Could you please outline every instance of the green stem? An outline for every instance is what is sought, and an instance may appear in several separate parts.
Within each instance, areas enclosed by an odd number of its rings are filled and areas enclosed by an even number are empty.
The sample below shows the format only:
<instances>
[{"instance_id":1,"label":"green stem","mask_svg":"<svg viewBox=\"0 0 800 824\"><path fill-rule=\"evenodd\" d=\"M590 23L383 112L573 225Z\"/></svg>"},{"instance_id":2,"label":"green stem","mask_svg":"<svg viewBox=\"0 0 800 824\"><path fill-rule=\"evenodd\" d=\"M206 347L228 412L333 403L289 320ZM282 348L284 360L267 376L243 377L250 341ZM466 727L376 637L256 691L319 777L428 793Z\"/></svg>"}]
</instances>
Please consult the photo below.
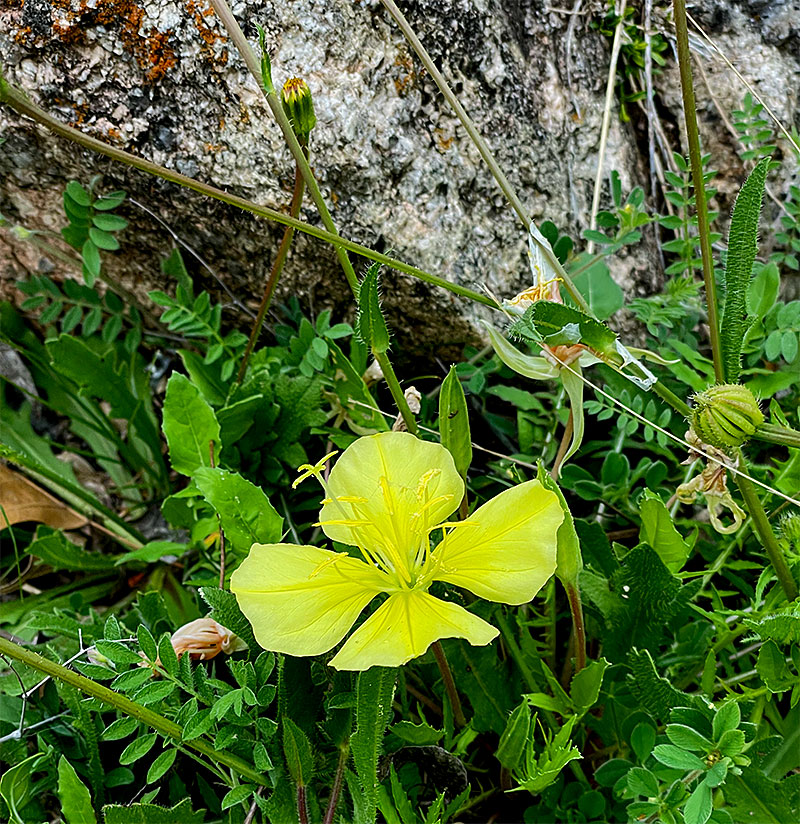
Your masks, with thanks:
<instances>
[{"instance_id":1,"label":"green stem","mask_svg":"<svg viewBox=\"0 0 800 824\"><path fill-rule=\"evenodd\" d=\"M455 112L505 196L527 230L531 223L531 216L497 162L490 148L448 84L403 14L392 0L381 0L383 5L396 22L424 66L436 83L440 91ZM563 282L565 288L576 303L581 309L591 314L590 310L583 296L574 285L571 277L563 268L551 249L542 247L543 252Z\"/></svg>"},{"instance_id":2,"label":"green stem","mask_svg":"<svg viewBox=\"0 0 800 824\"><path fill-rule=\"evenodd\" d=\"M766 423L760 426L753 437L772 443L800 449L800 432L794 429Z\"/></svg>"},{"instance_id":3,"label":"green stem","mask_svg":"<svg viewBox=\"0 0 800 824\"><path fill-rule=\"evenodd\" d=\"M751 480L743 475L736 474L736 481L754 525L756 531L763 544L774 570L788 601L793 602L798 596L798 588L789 568L769 522L763 505ZM750 474L742 450L738 449L736 453L740 466L744 472Z\"/></svg>"},{"instance_id":4,"label":"green stem","mask_svg":"<svg viewBox=\"0 0 800 824\"><path fill-rule=\"evenodd\" d=\"M440 641L436 641L431 646L442 676L445 688L453 711L454 721L457 727L464 727L466 723L461 704L452 674Z\"/></svg>"},{"instance_id":5,"label":"green stem","mask_svg":"<svg viewBox=\"0 0 800 824\"><path fill-rule=\"evenodd\" d=\"M380 253L330 232L294 218L281 212L234 195L131 154L87 135L58 121L30 100L18 89L3 81L0 74L0 103L5 103L20 114L27 117L44 126L57 135L121 163L187 188L235 207L292 228L355 254L359 255L486 306L497 308L496 302L487 296Z\"/></svg>"},{"instance_id":6,"label":"green stem","mask_svg":"<svg viewBox=\"0 0 800 824\"><path fill-rule=\"evenodd\" d=\"M253 324L248 342L244 352L235 383L240 385L246 372L248 361L259 335L275 289L290 249L295 231L292 227L286 226L273 266L266 284L257 316ZM299 214L305 188L305 184L299 169L296 166L294 190L290 208L290 215L296 219Z\"/></svg>"},{"instance_id":7,"label":"green stem","mask_svg":"<svg viewBox=\"0 0 800 824\"><path fill-rule=\"evenodd\" d=\"M336 809L343 786L344 778L344 774L349 757L349 741L346 742L340 746L340 752L333 784L329 801L323 821L323 824L334 824L334 818Z\"/></svg>"},{"instance_id":8,"label":"green stem","mask_svg":"<svg viewBox=\"0 0 800 824\"><path fill-rule=\"evenodd\" d=\"M141 722L165 737L172 738L183 746L190 748L206 756L216 762L232 769L244 778L263 786L270 786L268 777L262 775L238 756L214 749L208 742L198 739L182 741L183 730L179 725L101 684L72 671L65 667L0 636L0 653L16 660L36 670L59 680Z\"/></svg>"},{"instance_id":9,"label":"green stem","mask_svg":"<svg viewBox=\"0 0 800 824\"><path fill-rule=\"evenodd\" d=\"M688 419L691 414L691 410L688 404L665 386L661 381L657 381L652 387L654 392L681 415Z\"/></svg>"},{"instance_id":10,"label":"green stem","mask_svg":"<svg viewBox=\"0 0 800 824\"><path fill-rule=\"evenodd\" d=\"M417 422L409 406L390 361L386 354L373 351L373 354L379 365L383 373L385 380L408 431L415 435L419 436L419 430Z\"/></svg>"},{"instance_id":11,"label":"green stem","mask_svg":"<svg viewBox=\"0 0 800 824\"><path fill-rule=\"evenodd\" d=\"M673 0L673 7L679 68L681 81L684 115L694 192L706 296L709 331L716 381L724 383L724 372L720 338L717 291L715 281L701 152L696 114L696 106L692 78L685 0Z\"/></svg>"},{"instance_id":12,"label":"green stem","mask_svg":"<svg viewBox=\"0 0 800 824\"><path fill-rule=\"evenodd\" d=\"M323 224L329 233L338 236L338 232L306 157L279 98L273 88L263 88L261 62L250 45L225 0L210 0L213 8L257 83L262 87L266 100L302 175L310 195L316 206ZM354 293L358 291L358 281L346 250L337 245L336 251L347 281Z\"/></svg>"}]
</instances>

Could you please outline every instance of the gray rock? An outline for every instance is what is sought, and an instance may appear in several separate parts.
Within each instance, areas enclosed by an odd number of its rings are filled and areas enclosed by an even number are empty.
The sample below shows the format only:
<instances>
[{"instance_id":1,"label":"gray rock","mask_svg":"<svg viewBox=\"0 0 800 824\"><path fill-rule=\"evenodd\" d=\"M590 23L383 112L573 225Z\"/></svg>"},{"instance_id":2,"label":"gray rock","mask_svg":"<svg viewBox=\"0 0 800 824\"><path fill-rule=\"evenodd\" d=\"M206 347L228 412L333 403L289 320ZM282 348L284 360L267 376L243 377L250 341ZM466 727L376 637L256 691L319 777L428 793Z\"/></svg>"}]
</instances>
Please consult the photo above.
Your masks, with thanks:
<instances>
[{"instance_id":1,"label":"gray rock","mask_svg":"<svg viewBox=\"0 0 800 824\"><path fill-rule=\"evenodd\" d=\"M319 123L312 137L312 163L341 232L354 240L398 256L454 282L511 297L528 283L524 232L458 122L377 0L239 0L232 8L253 41L256 22L265 26L276 82L301 74L312 89ZM19 0L0 8L0 48L7 75L57 117L127 150L274 208L288 209L294 167L257 87L202 0ZM570 55L565 48L571 15L537 0L419 0L404 3L410 20L452 83L535 218L551 220L575 237L588 226L610 42L588 25L605 11L599 0L585 0L575 21ZM0 127L6 140L0 151L0 211L35 228L59 228L60 193L66 181L102 172L104 188L124 188L199 252L244 305L255 307L283 229L91 155L2 109ZM729 0L703 1L700 18L790 124L798 118L797 0L761 3L756 13ZM465 339L478 339L475 321L485 310L392 271L385 274L386 309L406 352L455 354ZM315 312L329 306L346 313L351 302L333 250L312 239L297 237L277 299L296 295ZM169 234L148 214L128 205L131 226L122 236L124 247L108 265L123 284L141 297L161 280L157 260L169 250ZM619 170L625 189L648 182L646 132L641 122L626 125L613 116L605 168ZM650 238L612 263L612 272L629 296L650 292L661 280ZM701 82L697 84L707 143L733 165L720 187L725 196L736 190L742 174ZM675 136L679 108L676 72L670 68L657 79L668 131ZM722 107L738 107L743 91L728 73L702 57ZM15 242L0 232L0 272L9 277L21 274ZM202 267L195 266L200 285L221 291ZM227 320L244 326L249 319L234 304ZM313 207L305 205L302 217L318 224Z\"/></svg>"}]
</instances>

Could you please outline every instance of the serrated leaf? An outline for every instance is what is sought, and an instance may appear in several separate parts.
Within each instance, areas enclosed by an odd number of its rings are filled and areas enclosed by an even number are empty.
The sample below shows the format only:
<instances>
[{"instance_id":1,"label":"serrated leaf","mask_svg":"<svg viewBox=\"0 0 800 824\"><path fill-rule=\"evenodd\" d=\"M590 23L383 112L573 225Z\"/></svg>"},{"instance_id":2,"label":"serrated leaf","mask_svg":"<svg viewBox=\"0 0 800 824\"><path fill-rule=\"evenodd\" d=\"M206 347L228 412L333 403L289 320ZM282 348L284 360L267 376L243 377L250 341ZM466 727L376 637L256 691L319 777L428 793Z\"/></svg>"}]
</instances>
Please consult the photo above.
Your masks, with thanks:
<instances>
[{"instance_id":1,"label":"serrated leaf","mask_svg":"<svg viewBox=\"0 0 800 824\"><path fill-rule=\"evenodd\" d=\"M711 815L712 809L712 796L711 789L704 783L700 783L693 791L685 805L683 811L685 824L706 824Z\"/></svg>"},{"instance_id":2,"label":"serrated leaf","mask_svg":"<svg viewBox=\"0 0 800 824\"><path fill-rule=\"evenodd\" d=\"M390 343L389 332L381 308L379 292L379 278L380 264L373 263L360 283L358 298L358 317L356 327L356 332L364 344L371 348L373 352L380 354L388 350Z\"/></svg>"},{"instance_id":3,"label":"serrated leaf","mask_svg":"<svg viewBox=\"0 0 800 824\"><path fill-rule=\"evenodd\" d=\"M668 767L689 771L692 770L706 770L705 762L691 752L671 744L659 744L654 747L652 753L656 760Z\"/></svg>"},{"instance_id":4,"label":"serrated leaf","mask_svg":"<svg viewBox=\"0 0 800 824\"><path fill-rule=\"evenodd\" d=\"M90 572L107 571L114 568L118 556L106 555L90 552L68 540L63 532L40 526L37 531L35 540L31 542L28 548L28 553L50 565L55 570L80 571Z\"/></svg>"},{"instance_id":5,"label":"serrated leaf","mask_svg":"<svg viewBox=\"0 0 800 824\"><path fill-rule=\"evenodd\" d=\"M744 619L745 624L765 640L773 640L780 644L784 644L800 642L800 609L788 607L784 612L777 613L763 617L758 620Z\"/></svg>"},{"instance_id":6,"label":"serrated leaf","mask_svg":"<svg viewBox=\"0 0 800 824\"><path fill-rule=\"evenodd\" d=\"M753 266L758 247L758 228L766 179L770 166L771 158L765 157L757 164L741 188L732 212L724 274L725 290L725 301L720 320L720 337L725 378L728 383L738 382L741 369L741 353L745 335L749 326L747 310L747 294L750 286Z\"/></svg>"},{"instance_id":7,"label":"serrated leaf","mask_svg":"<svg viewBox=\"0 0 800 824\"><path fill-rule=\"evenodd\" d=\"M310 782L314 767L314 757L311 744L306 734L287 716L283 717L283 748L289 773L298 787L306 787Z\"/></svg>"},{"instance_id":8,"label":"serrated leaf","mask_svg":"<svg viewBox=\"0 0 800 824\"><path fill-rule=\"evenodd\" d=\"M171 463L174 469L184 475L191 475L199 467L210 467L212 462L212 450L216 455L220 442L220 429L213 410L200 394L199 390L183 375L175 372L168 381L163 411L163 428L169 449Z\"/></svg>"},{"instance_id":9,"label":"serrated leaf","mask_svg":"<svg viewBox=\"0 0 800 824\"><path fill-rule=\"evenodd\" d=\"M254 638L251 626L239 607L236 597L232 592L214 587L200 587L199 591L201 596L211 609L210 617L231 631L245 642L251 650L258 650L259 648Z\"/></svg>"},{"instance_id":10,"label":"serrated leaf","mask_svg":"<svg viewBox=\"0 0 800 824\"><path fill-rule=\"evenodd\" d=\"M230 790L223 798L221 804L221 809L226 810L249 799L254 790L253 785L240 785Z\"/></svg>"},{"instance_id":11,"label":"serrated leaf","mask_svg":"<svg viewBox=\"0 0 800 824\"><path fill-rule=\"evenodd\" d=\"M456 468L460 475L465 478L472 460L472 449L468 409L462 385L458 377L455 367L451 366L448 374L442 383L439 398L439 428L442 444L450 453L453 458Z\"/></svg>"},{"instance_id":12,"label":"serrated leaf","mask_svg":"<svg viewBox=\"0 0 800 824\"><path fill-rule=\"evenodd\" d=\"M205 809L193 810L193 803L191 799L186 798L171 809L148 803L136 803L124 806L118 805L107 805L103 807L103 812L105 824L203 824L205 816Z\"/></svg>"},{"instance_id":13,"label":"serrated leaf","mask_svg":"<svg viewBox=\"0 0 800 824\"><path fill-rule=\"evenodd\" d=\"M363 793L367 820L374 820L378 791L378 762L385 730L392 714L392 703L396 681L396 670L382 667L373 667L366 671L358 673L356 684L356 729L351 738L351 746L357 775Z\"/></svg>"},{"instance_id":14,"label":"serrated leaf","mask_svg":"<svg viewBox=\"0 0 800 824\"><path fill-rule=\"evenodd\" d=\"M705 736L688 726L683 724L668 724L666 727L666 734L669 739L674 745L690 751L696 751L706 753L710 752L713 748L711 743Z\"/></svg>"}]
</instances>

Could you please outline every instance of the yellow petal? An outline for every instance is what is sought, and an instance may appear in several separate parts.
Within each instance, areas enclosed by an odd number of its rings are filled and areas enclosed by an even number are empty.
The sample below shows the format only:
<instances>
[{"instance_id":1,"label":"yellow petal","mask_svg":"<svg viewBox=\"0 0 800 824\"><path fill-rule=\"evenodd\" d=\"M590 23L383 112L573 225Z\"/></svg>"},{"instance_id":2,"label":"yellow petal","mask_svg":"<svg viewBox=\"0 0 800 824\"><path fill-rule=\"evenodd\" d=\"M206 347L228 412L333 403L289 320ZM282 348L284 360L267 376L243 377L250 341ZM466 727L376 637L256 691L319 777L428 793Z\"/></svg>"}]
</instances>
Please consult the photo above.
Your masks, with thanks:
<instances>
[{"instance_id":1,"label":"yellow petal","mask_svg":"<svg viewBox=\"0 0 800 824\"><path fill-rule=\"evenodd\" d=\"M446 519L459 506L464 490L464 484L456 469L450 453L439 444L423 441L408 433L387 432L360 438L348 447L333 467L328 480L330 496L341 500L326 502L319 515L326 536L342 543L374 549L387 542L402 553L415 553L428 528ZM349 525L339 521L353 521Z\"/></svg>"},{"instance_id":2,"label":"yellow petal","mask_svg":"<svg viewBox=\"0 0 800 824\"><path fill-rule=\"evenodd\" d=\"M471 516L448 533L434 553L434 559L441 563L434 578L466 588L481 598L509 604L528 603L551 576L556 568L557 543L556 534L563 519L563 513L556 495L546 489L537 481L529 481L501 493L476 510Z\"/></svg>"},{"instance_id":3,"label":"yellow petal","mask_svg":"<svg viewBox=\"0 0 800 824\"><path fill-rule=\"evenodd\" d=\"M300 656L317 655L328 651L341 640L364 608L386 585L386 577L361 560L318 548L283 544L262 545L255 543L246 559L231 576L231 587L243 612L252 625L256 639L264 649Z\"/></svg>"},{"instance_id":4,"label":"yellow petal","mask_svg":"<svg viewBox=\"0 0 800 824\"><path fill-rule=\"evenodd\" d=\"M365 670L374 666L397 667L423 654L434 641L444 638L464 637L473 645L486 645L498 635L497 629L458 605L438 599L421 590L408 590L392 594L387 600L347 641L330 663L339 670Z\"/></svg>"}]
</instances>

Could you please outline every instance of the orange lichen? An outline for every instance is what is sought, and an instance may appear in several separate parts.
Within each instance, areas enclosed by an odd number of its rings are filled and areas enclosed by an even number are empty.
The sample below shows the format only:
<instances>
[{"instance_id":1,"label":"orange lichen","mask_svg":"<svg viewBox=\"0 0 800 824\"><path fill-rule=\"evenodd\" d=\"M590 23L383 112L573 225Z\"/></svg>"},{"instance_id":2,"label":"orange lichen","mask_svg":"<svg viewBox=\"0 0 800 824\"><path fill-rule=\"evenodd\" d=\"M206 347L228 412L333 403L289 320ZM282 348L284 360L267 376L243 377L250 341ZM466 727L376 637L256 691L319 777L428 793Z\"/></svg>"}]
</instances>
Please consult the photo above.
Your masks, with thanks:
<instances>
[{"instance_id":1,"label":"orange lichen","mask_svg":"<svg viewBox=\"0 0 800 824\"><path fill-rule=\"evenodd\" d=\"M217 56L214 47L217 42L223 42L227 40L226 36L218 30L215 20L211 26L206 22L206 18L214 17L214 11L212 7L203 5L201 0L186 0L186 8L193 20L202 41L201 52L211 63L224 65L227 61L228 55L227 49L223 51Z\"/></svg>"},{"instance_id":2,"label":"orange lichen","mask_svg":"<svg viewBox=\"0 0 800 824\"><path fill-rule=\"evenodd\" d=\"M398 77L394 77L394 84L397 92L400 97L405 97L416 83L417 75L412 59L407 55L402 54L397 56L394 62L395 66L403 70L403 73Z\"/></svg>"},{"instance_id":3,"label":"orange lichen","mask_svg":"<svg viewBox=\"0 0 800 824\"><path fill-rule=\"evenodd\" d=\"M157 82L177 63L175 52L168 42L173 34L170 30L163 32L153 27L142 33L142 27L145 17L144 8L135 0L97 0L91 8L86 0L81 0L75 8L70 0L52 0L51 6L61 12L60 19L52 23L52 31L59 40L70 45L85 43L86 30L93 26L102 26L118 32L123 47L131 54L149 82Z\"/></svg>"}]
</instances>

